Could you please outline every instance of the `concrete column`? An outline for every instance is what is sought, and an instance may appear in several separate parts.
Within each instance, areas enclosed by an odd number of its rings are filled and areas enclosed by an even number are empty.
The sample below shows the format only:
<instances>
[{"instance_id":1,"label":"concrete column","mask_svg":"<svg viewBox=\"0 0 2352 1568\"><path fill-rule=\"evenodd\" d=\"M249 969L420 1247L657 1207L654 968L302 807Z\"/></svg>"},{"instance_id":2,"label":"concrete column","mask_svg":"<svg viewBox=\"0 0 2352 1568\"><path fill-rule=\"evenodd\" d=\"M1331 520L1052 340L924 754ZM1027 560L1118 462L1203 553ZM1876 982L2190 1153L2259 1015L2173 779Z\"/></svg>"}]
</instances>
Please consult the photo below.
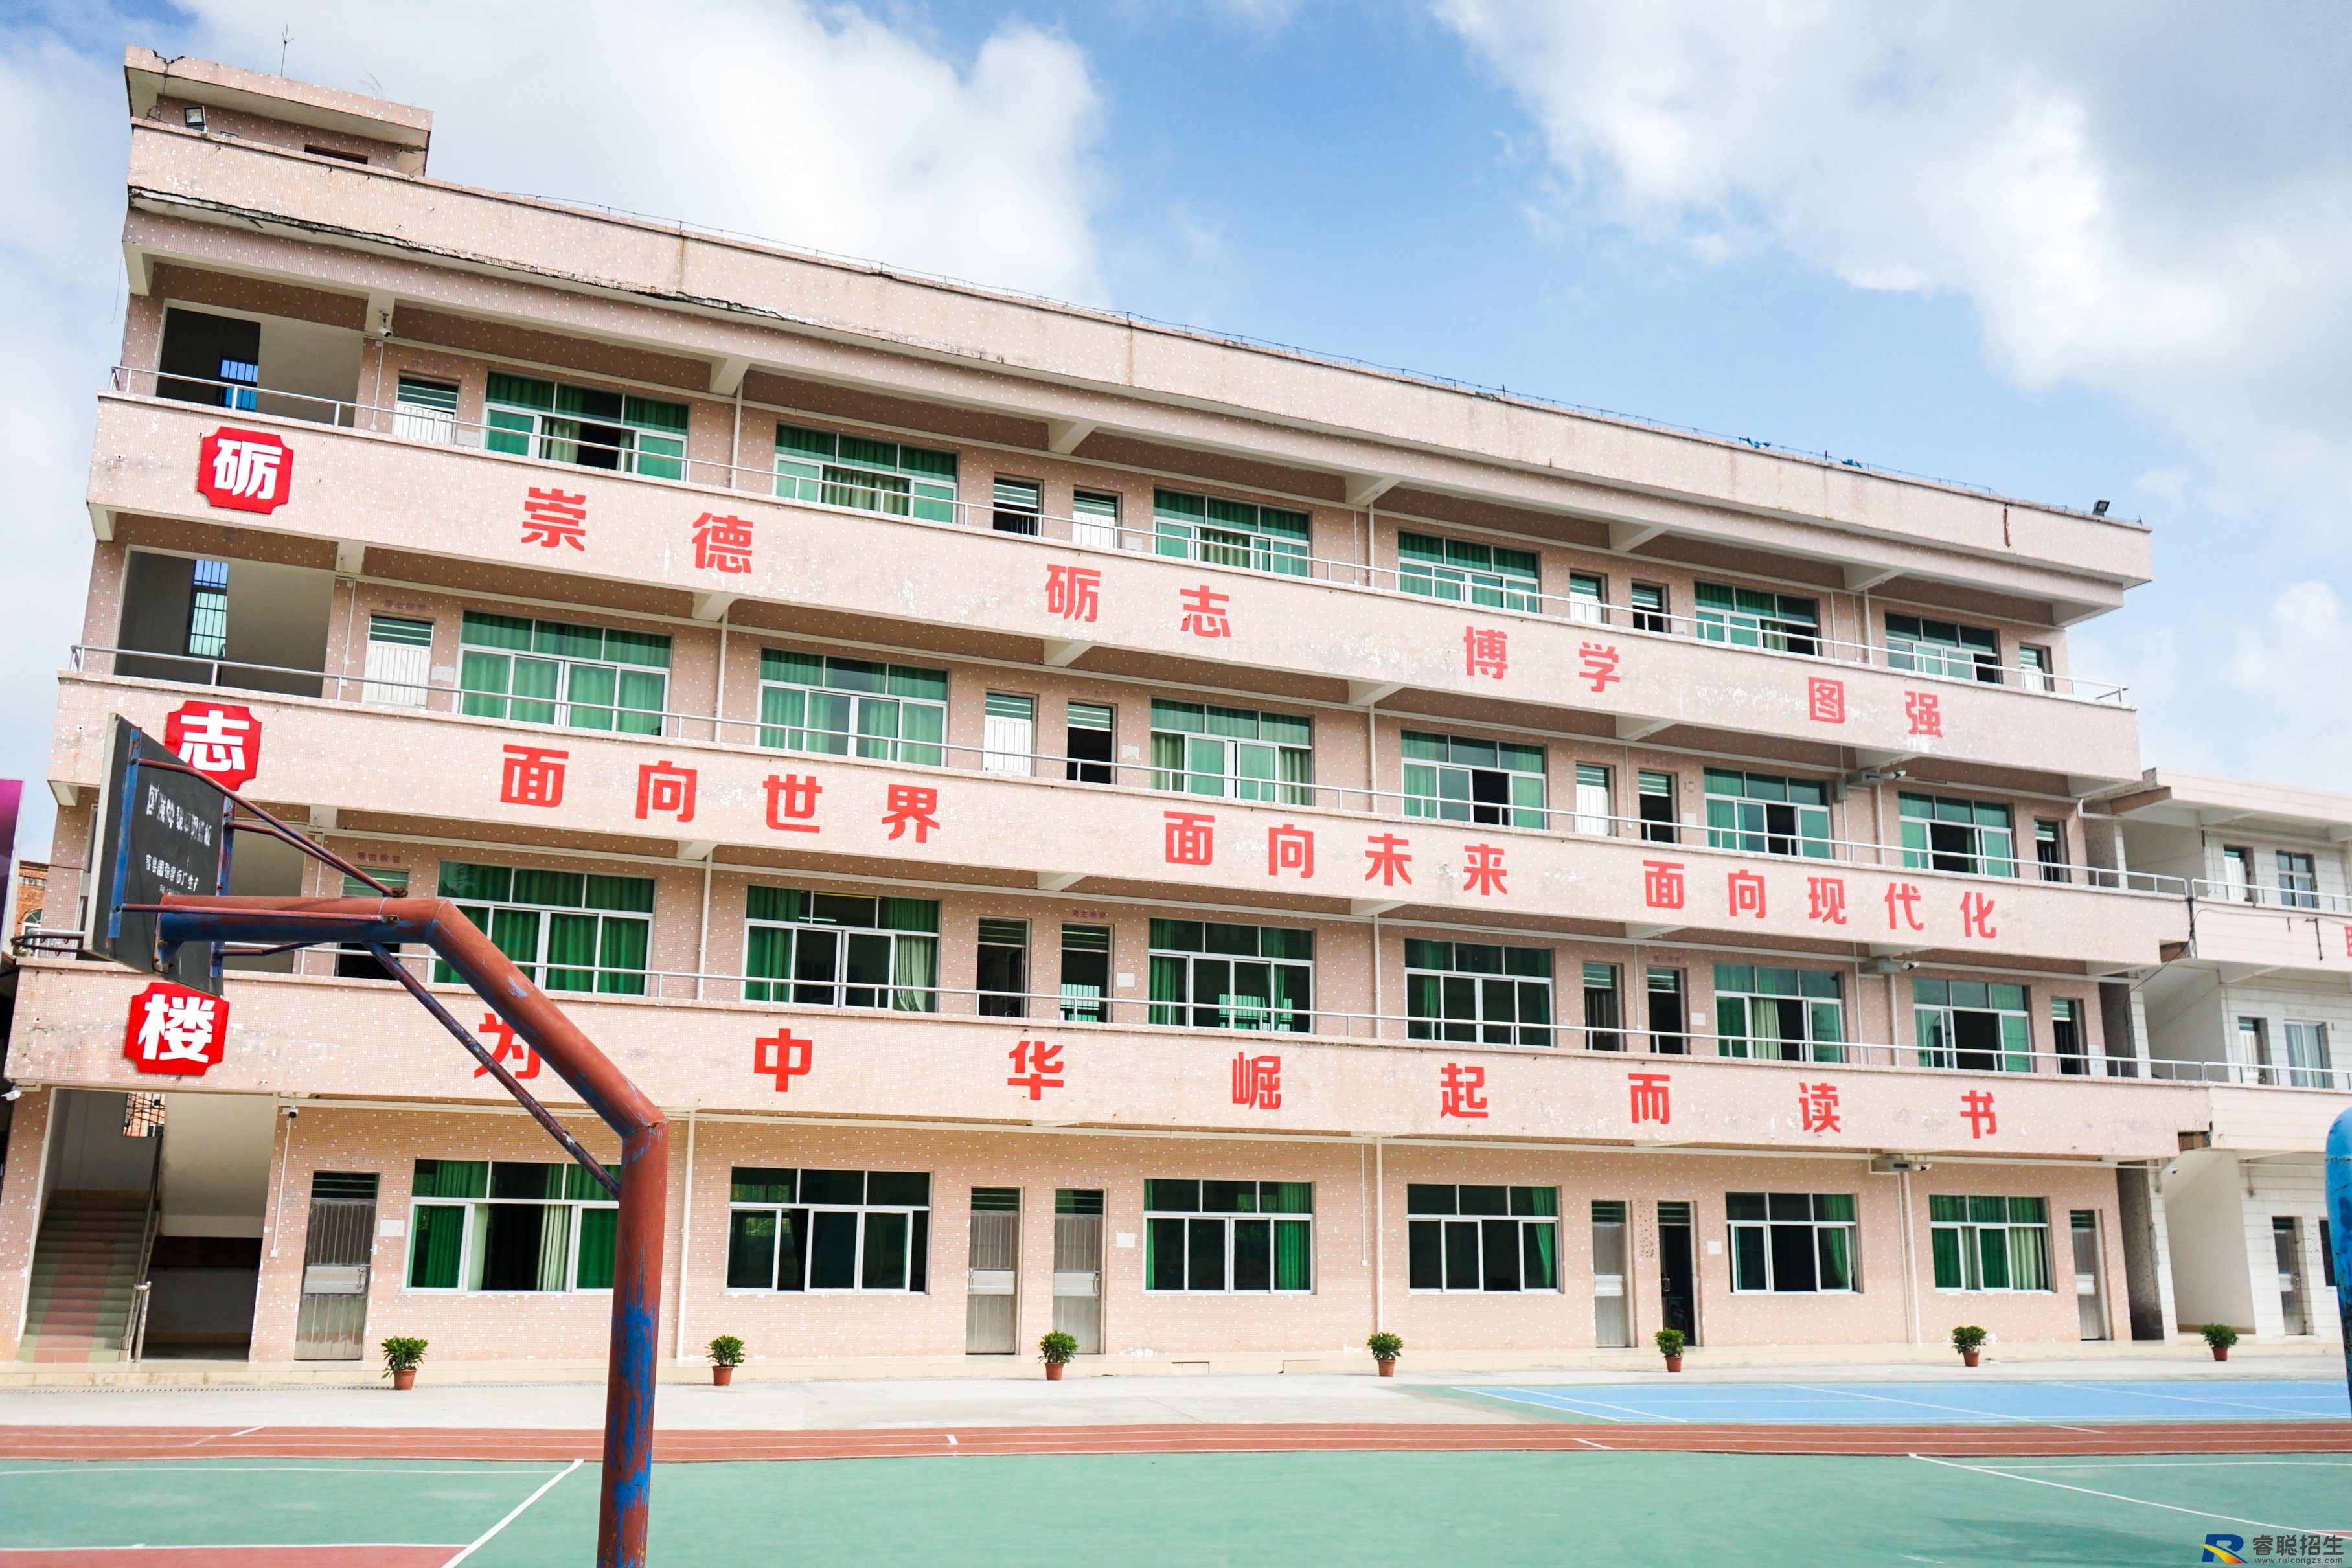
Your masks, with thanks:
<instances>
[{"instance_id":1,"label":"concrete column","mask_svg":"<svg viewBox=\"0 0 2352 1568\"><path fill-rule=\"evenodd\" d=\"M37 1090L23 1094L14 1104L5 1171L0 1173L0 1359L13 1360L16 1356L24 1331L27 1295L44 1197L55 1090Z\"/></svg>"}]
</instances>

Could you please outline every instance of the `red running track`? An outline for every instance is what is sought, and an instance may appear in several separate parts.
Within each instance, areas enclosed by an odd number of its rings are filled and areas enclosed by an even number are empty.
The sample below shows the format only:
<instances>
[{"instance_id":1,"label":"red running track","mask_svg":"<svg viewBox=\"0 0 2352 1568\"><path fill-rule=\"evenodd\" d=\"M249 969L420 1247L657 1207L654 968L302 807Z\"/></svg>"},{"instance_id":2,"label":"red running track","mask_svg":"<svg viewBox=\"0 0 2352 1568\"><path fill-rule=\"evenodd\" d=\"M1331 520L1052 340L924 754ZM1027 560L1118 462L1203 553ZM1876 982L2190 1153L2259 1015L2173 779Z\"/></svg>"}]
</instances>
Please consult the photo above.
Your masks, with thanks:
<instances>
[{"instance_id":1,"label":"red running track","mask_svg":"<svg viewBox=\"0 0 2352 1568\"><path fill-rule=\"evenodd\" d=\"M1297 1451L1550 1451L1635 1450L1846 1456L1926 1454L1954 1457L2352 1452L2352 1424L2317 1420L2262 1422L1876 1426L1525 1422L1477 1424L1244 1424L656 1432L654 1459L664 1463L1055 1454L1098 1455ZM267 1427L240 1434L226 1427L0 1427L0 1459L117 1461L206 1458L596 1461L602 1437L589 1430Z\"/></svg>"}]
</instances>

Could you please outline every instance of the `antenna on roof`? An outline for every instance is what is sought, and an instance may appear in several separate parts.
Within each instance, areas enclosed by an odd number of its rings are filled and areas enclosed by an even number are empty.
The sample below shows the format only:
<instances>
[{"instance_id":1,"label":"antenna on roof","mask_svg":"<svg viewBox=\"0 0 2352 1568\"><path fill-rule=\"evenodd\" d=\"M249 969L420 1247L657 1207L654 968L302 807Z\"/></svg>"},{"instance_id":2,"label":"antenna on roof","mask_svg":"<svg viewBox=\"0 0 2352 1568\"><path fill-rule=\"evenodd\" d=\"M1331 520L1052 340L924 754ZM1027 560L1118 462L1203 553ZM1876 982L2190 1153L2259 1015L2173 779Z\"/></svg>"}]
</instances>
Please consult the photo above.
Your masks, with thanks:
<instances>
[{"instance_id":1,"label":"antenna on roof","mask_svg":"<svg viewBox=\"0 0 2352 1568\"><path fill-rule=\"evenodd\" d=\"M281 52L280 68L278 74L282 78L285 74L288 48L290 45L291 33L289 25L281 28Z\"/></svg>"}]
</instances>

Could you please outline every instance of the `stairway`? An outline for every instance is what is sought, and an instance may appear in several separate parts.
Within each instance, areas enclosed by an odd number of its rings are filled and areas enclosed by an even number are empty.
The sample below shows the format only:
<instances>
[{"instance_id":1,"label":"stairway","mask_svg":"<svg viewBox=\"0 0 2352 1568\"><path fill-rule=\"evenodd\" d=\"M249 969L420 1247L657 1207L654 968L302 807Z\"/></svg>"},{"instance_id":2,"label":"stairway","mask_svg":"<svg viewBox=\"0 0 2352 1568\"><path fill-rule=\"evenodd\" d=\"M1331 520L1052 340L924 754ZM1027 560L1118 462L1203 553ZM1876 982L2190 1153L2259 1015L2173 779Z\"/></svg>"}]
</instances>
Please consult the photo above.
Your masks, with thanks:
<instances>
[{"instance_id":1,"label":"stairway","mask_svg":"<svg viewBox=\"0 0 2352 1568\"><path fill-rule=\"evenodd\" d=\"M36 1247L20 1361L86 1363L125 1361L124 1337L141 1258L147 1199L145 1193L61 1190L51 1194Z\"/></svg>"}]
</instances>

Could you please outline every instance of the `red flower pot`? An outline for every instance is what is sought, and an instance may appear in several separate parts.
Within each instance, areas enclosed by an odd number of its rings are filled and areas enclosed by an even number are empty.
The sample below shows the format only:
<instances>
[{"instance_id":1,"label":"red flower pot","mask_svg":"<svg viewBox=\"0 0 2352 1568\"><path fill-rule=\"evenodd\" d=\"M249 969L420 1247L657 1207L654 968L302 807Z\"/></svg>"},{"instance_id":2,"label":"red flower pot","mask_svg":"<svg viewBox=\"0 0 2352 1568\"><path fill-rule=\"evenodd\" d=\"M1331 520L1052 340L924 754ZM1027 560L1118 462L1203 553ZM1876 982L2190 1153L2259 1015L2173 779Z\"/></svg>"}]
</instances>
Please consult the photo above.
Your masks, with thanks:
<instances>
[{"instance_id":1,"label":"red flower pot","mask_svg":"<svg viewBox=\"0 0 2352 1568\"><path fill-rule=\"evenodd\" d=\"M1679 1355L1668 1355L1664 1359L1666 1372L1679 1374L1683 1369L1683 1357Z\"/></svg>"},{"instance_id":2,"label":"red flower pot","mask_svg":"<svg viewBox=\"0 0 2352 1568\"><path fill-rule=\"evenodd\" d=\"M392 1375L393 1385L395 1390L408 1390L413 1388L417 1374L417 1368L411 1367L394 1370Z\"/></svg>"},{"instance_id":3,"label":"red flower pot","mask_svg":"<svg viewBox=\"0 0 2352 1568\"><path fill-rule=\"evenodd\" d=\"M730 1365L719 1365L714 1364L711 1369L713 1384L717 1386L730 1386L736 1367Z\"/></svg>"},{"instance_id":4,"label":"red flower pot","mask_svg":"<svg viewBox=\"0 0 2352 1568\"><path fill-rule=\"evenodd\" d=\"M1065 1363L1046 1363L1045 1366L1045 1377L1050 1381L1063 1381L1065 1370Z\"/></svg>"},{"instance_id":5,"label":"red flower pot","mask_svg":"<svg viewBox=\"0 0 2352 1568\"><path fill-rule=\"evenodd\" d=\"M2225 1345L2216 1345L2211 1347L2213 1359L2218 1362L2225 1362L2228 1358L2229 1347Z\"/></svg>"},{"instance_id":6,"label":"red flower pot","mask_svg":"<svg viewBox=\"0 0 2352 1568\"><path fill-rule=\"evenodd\" d=\"M1392 1358L1376 1360L1379 1376L1392 1377L1395 1374L1396 1361Z\"/></svg>"},{"instance_id":7,"label":"red flower pot","mask_svg":"<svg viewBox=\"0 0 2352 1568\"><path fill-rule=\"evenodd\" d=\"M1980 1353L1977 1351L1966 1351L1961 1353L1965 1367L1974 1368L1979 1366Z\"/></svg>"}]
</instances>

